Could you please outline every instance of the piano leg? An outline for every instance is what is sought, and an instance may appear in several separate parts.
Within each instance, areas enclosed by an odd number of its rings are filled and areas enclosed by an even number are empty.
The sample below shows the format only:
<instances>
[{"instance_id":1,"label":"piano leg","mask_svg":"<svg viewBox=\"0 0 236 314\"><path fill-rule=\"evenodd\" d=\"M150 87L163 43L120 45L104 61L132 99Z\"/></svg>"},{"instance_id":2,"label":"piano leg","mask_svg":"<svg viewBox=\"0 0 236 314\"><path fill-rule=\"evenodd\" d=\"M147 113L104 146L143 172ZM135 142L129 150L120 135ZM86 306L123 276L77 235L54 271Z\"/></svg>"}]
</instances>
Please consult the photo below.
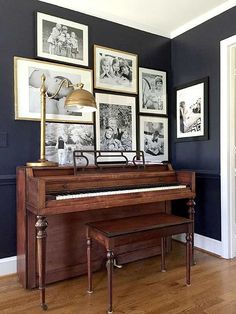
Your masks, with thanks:
<instances>
[{"instance_id":1,"label":"piano leg","mask_svg":"<svg viewBox=\"0 0 236 314\"><path fill-rule=\"evenodd\" d=\"M191 285L190 272L191 274L191 268L192 250L192 233L186 233L186 285L189 286Z\"/></svg>"},{"instance_id":2,"label":"piano leg","mask_svg":"<svg viewBox=\"0 0 236 314\"><path fill-rule=\"evenodd\" d=\"M189 199L187 203L188 209L188 211L189 219L193 220L193 222L194 222L195 212L194 205L195 207L195 201L193 199ZM193 229L193 233L191 234L192 238L192 242L191 259L191 264L194 265L196 264L194 252L194 230L195 229ZM193 228L195 228L194 227L194 223L193 223Z\"/></svg>"},{"instance_id":3,"label":"piano leg","mask_svg":"<svg viewBox=\"0 0 236 314\"><path fill-rule=\"evenodd\" d=\"M108 297L109 303L108 310L108 314L111 314L113 312L112 299L112 277L113 269L114 259L114 255L113 251L109 250L107 250L107 265L108 283Z\"/></svg>"},{"instance_id":4,"label":"piano leg","mask_svg":"<svg viewBox=\"0 0 236 314\"><path fill-rule=\"evenodd\" d=\"M40 304L43 310L47 310L47 305L45 301L45 279L46 259L46 239L47 235L46 230L48 223L45 216L37 216L37 220L35 225L37 233L36 235L37 241L37 252L38 264L39 280L40 300Z\"/></svg>"}]
</instances>

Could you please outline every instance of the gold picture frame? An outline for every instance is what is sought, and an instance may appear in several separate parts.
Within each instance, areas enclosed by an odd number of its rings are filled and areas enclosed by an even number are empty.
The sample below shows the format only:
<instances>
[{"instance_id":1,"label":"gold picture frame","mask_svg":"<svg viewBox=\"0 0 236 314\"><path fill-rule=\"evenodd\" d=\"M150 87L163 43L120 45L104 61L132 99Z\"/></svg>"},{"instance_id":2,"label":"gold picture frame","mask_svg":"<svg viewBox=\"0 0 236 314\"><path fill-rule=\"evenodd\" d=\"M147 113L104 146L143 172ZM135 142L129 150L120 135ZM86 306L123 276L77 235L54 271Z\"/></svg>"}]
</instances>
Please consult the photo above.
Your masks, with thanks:
<instances>
[{"instance_id":1,"label":"gold picture frame","mask_svg":"<svg viewBox=\"0 0 236 314\"><path fill-rule=\"evenodd\" d=\"M138 90L138 81L137 77L138 71L138 55L131 53L101 46L97 45L94 45L94 88L112 91L128 93L137 94Z\"/></svg>"},{"instance_id":2,"label":"gold picture frame","mask_svg":"<svg viewBox=\"0 0 236 314\"><path fill-rule=\"evenodd\" d=\"M47 77L45 82L48 95L53 94L56 90L62 79L66 78L70 82L73 84L84 83L84 89L92 93L93 89L92 70L59 64L18 57L14 57L14 83L15 105L15 120L28 120L39 121L41 108L40 101L40 97L41 77L43 73ZM61 91L56 99L46 99L46 121L62 122L85 123L93 123L94 119L94 115L91 113L82 112L76 113L66 111L64 105L66 96L70 92L69 88L61 88Z\"/></svg>"}]
</instances>

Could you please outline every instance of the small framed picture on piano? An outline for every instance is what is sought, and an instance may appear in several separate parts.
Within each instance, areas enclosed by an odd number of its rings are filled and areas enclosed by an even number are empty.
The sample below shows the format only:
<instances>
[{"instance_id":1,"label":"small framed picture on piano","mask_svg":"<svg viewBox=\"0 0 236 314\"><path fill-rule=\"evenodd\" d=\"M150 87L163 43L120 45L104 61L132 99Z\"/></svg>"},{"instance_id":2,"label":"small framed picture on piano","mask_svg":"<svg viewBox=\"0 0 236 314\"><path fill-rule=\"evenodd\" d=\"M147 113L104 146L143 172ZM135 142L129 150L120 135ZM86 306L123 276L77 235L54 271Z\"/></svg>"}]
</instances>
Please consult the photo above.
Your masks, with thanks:
<instances>
[{"instance_id":1,"label":"small framed picture on piano","mask_svg":"<svg viewBox=\"0 0 236 314\"><path fill-rule=\"evenodd\" d=\"M176 88L176 141L183 141L208 140L208 77L202 79L191 82L183 85Z\"/></svg>"},{"instance_id":2,"label":"small framed picture on piano","mask_svg":"<svg viewBox=\"0 0 236 314\"><path fill-rule=\"evenodd\" d=\"M145 162L150 163L159 163L164 161L168 161L168 118L160 117L149 116L145 115L146 116L140 116L139 124L140 134L140 150L144 151L145 157Z\"/></svg>"}]
</instances>

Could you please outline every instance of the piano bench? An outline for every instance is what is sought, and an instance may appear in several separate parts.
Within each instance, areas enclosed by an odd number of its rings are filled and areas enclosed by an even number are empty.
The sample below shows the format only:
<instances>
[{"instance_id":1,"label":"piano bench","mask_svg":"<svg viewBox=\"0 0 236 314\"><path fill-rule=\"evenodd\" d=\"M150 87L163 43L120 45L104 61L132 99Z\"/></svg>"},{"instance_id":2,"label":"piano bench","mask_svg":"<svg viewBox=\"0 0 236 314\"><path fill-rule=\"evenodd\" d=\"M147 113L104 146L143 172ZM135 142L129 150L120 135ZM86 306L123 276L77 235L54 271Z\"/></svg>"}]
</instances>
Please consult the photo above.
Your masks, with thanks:
<instances>
[{"instance_id":1,"label":"piano bench","mask_svg":"<svg viewBox=\"0 0 236 314\"><path fill-rule=\"evenodd\" d=\"M87 254L88 276L88 293L92 293L92 279L91 258L92 238L104 246L107 252L107 264L108 286L108 313L112 313L113 309L112 304L112 274L114 262L114 253L116 246L151 239L161 238L161 271L166 271L165 262L165 243L166 237L182 233L186 233L186 283L188 287L190 284L190 275L192 256L193 220L165 213L160 213L156 214L151 214L139 216L116 219L105 221L91 222L87 224Z\"/></svg>"}]
</instances>

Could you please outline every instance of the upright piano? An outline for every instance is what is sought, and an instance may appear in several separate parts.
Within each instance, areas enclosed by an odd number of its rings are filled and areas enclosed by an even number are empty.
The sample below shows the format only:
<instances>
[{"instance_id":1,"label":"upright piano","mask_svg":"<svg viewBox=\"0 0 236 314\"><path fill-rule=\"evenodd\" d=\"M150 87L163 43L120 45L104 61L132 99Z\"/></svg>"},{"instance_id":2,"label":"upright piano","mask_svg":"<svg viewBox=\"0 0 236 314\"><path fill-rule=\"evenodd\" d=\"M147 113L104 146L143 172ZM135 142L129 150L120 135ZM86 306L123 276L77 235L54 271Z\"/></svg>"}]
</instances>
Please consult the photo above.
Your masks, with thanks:
<instances>
[{"instance_id":1,"label":"upright piano","mask_svg":"<svg viewBox=\"0 0 236 314\"><path fill-rule=\"evenodd\" d=\"M87 273L85 224L90 221L109 220L117 218L135 216L160 212L171 213L171 200L186 199L189 209L189 218L194 219L195 177L194 171L174 171L169 163L138 167L132 165L123 168L111 166L100 169L94 166L83 169L79 169L75 176L73 167L55 167L51 168L17 167L17 270L20 283L26 288L35 288L38 284L38 278L36 248L36 237L47 233L46 260L46 282L50 283ZM119 247L116 253L116 261L122 264L136 260L160 254L160 247L153 240L135 244L131 244ZM93 270L98 270L102 265L104 254L103 248L95 245L93 249Z\"/></svg>"}]
</instances>

